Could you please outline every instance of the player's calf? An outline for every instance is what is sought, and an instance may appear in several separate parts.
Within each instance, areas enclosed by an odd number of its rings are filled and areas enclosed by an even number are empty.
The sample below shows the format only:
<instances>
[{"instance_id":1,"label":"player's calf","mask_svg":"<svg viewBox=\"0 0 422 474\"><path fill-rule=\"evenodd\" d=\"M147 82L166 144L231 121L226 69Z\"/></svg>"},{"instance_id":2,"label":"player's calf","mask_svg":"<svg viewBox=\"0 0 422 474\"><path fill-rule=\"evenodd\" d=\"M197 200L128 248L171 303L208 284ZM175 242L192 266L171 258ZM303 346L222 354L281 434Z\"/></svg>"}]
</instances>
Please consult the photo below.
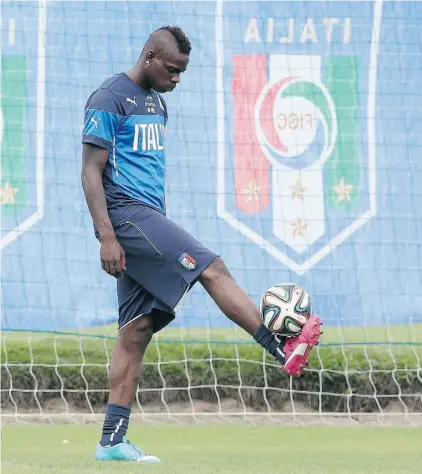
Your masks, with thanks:
<instances>
[{"instance_id":1,"label":"player's calf","mask_svg":"<svg viewBox=\"0 0 422 474\"><path fill-rule=\"evenodd\" d=\"M130 461L142 463L156 463L161 461L156 457L149 455L126 439L132 403L138 386L141 362L145 351L153 335L153 320L151 315L144 315L130 321L120 329L113 355L110 372L110 393L103 428L102 437L96 448L95 457L96 461Z\"/></svg>"},{"instance_id":2,"label":"player's calf","mask_svg":"<svg viewBox=\"0 0 422 474\"><path fill-rule=\"evenodd\" d=\"M138 385L141 363L144 353L153 334L153 323L151 315L145 315L130 322L120 330L114 350L111 364L109 381L110 389L109 399L106 412L100 444L103 446L112 446L116 444L122 443L128 428L131 411L131 407Z\"/></svg>"},{"instance_id":3,"label":"player's calf","mask_svg":"<svg viewBox=\"0 0 422 474\"><path fill-rule=\"evenodd\" d=\"M226 316L253 336L255 340L279 361L284 371L294 376L300 375L307 362L307 357L313 346L317 344L322 333L320 329L321 321L317 316L311 317L304 326L302 333L298 336L289 338L275 335L263 324L259 310L242 289L236 283L221 258L217 258L200 276L200 282Z\"/></svg>"}]
</instances>

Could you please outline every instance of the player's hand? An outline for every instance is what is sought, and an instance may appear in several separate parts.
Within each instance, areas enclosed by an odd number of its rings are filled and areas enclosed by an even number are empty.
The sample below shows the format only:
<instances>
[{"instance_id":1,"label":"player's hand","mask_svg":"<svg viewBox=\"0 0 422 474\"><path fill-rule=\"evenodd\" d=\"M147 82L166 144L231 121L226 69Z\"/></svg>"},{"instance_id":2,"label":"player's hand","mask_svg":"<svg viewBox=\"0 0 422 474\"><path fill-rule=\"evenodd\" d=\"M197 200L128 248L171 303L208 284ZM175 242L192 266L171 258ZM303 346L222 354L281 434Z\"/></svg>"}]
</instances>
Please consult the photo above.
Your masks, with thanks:
<instances>
[{"instance_id":1,"label":"player's hand","mask_svg":"<svg viewBox=\"0 0 422 474\"><path fill-rule=\"evenodd\" d=\"M100 256L102 269L109 274L117 278L123 278L123 273L126 269L125 253L123 249L120 245L115 236L107 237L101 240Z\"/></svg>"}]
</instances>

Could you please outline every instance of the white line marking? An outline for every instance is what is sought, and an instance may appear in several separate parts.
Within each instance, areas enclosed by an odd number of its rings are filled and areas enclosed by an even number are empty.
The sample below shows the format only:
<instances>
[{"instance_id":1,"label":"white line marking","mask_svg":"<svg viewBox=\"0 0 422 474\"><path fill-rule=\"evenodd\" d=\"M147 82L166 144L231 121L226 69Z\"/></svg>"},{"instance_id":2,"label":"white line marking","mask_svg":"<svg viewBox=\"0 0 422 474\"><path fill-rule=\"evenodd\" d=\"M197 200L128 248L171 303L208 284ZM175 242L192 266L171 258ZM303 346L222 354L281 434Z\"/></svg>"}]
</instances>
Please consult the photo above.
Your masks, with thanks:
<instances>
[{"instance_id":1,"label":"white line marking","mask_svg":"<svg viewBox=\"0 0 422 474\"><path fill-rule=\"evenodd\" d=\"M45 68L46 66L45 49L46 23L46 1L39 0L38 27L37 78L37 114L36 137L36 175L37 211L4 236L0 242L0 250L2 250L9 244L30 228L37 222L43 218L44 212L44 137L45 86L46 74Z\"/></svg>"},{"instance_id":2,"label":"white line marking","mask_svg":"<svg viewBox=\"0 0 422 474\"><path fill-rule=\"evenodd\" d=\"M15 44L15 20L14 18L10 18L9 21L9 36L8 34L9 45L14 46Z\"/></svg>"},{"instance_id":3,"label":"white line marking","mask_svg":"<svg viewBox=\"0 0 422 474\"><path fill-rule=\"evenodd\" d=\"M130 221L125 221L120 225L127 224L134 226L144 237L150 244L161 257L163 255L154 244L142 230L134 223Z\"/></svg>"},{"instance_id":4,"label":"white line marking","mask_svg":"<svg viewBox=\"0 0 422 474\"><path fill-rule=\"evenodd\" d=\"M222 0L217 0L216 7L216 55L217 59L216 76L217 111L217 157L218 161L217 168L218 177L217 184L217 213L221 218L225 211L225 173L224 164L225 142L224 116L225 112L224 81L223 71L224 65L223 22L223 7Z\"/></svg>"}]
</instances>

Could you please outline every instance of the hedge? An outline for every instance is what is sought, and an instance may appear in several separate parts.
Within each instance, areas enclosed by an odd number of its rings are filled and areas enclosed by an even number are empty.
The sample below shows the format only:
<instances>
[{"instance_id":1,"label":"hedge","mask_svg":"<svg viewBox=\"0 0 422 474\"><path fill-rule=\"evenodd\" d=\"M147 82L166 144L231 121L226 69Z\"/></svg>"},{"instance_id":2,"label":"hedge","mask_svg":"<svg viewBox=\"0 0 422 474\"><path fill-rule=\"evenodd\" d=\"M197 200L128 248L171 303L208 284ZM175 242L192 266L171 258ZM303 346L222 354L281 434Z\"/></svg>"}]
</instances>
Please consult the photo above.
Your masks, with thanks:
<instances>
[{"instance_id":1,"label":"hedge","mask_svg":"<svg viewBox=\"0 0 422 474\"><path fill-rule=\"evenodd\" d=\"M175 342L152 343L146 353L139 387L138 397L141 404L160 401L163 392L166 403L189 401L188 385L192 399L216 402L218 397L239 399L240 394L248 408L254 410L280 410L293 399L302 402L311 409L329 412L372 412L387 408L390 403L398 404L403 410L405 405L409 411L421 411L422 375L421 365L422 349L421 345L321 345L311 356L309 370L301 377L292 379L280 371L270 355L263 366L263 351L256 344L212 343L191 342L187 343ZM91 406L95 410L102 410L107 401L108 358L112 355L113 340L88 337L47 336L32 338L3 337L1 356L1 403L3 408L14 408L13 402L17 405L19 412L37 408L37 401L44 407L53 399L65 400L77 409L86 410Z\"/></svg>"}]
</instances>

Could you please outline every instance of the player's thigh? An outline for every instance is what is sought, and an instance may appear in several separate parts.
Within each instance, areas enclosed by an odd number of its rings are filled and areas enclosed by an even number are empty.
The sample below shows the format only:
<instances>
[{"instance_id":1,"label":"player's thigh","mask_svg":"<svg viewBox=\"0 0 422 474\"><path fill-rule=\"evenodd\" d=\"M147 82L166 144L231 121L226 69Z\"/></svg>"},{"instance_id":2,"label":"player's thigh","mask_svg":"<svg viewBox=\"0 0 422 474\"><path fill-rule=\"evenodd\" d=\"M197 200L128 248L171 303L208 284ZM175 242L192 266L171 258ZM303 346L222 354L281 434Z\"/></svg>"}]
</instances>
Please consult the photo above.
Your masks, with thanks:
<instances>
[{"instance_id":1,"label":"player's thigh","mask_svg":"<svg viewBox=\"0 0 422 474\"><path fill-rule=\"evenodd\" d=\"M205 247L190 234L160 213L152 209L145 207L143 210L116 228L116 234L119 241L126 253L126 262L127 272L138 284L144 288L156 298L173 310L183 296L192 286L201 274L215 259L217 255Z\"/></svg>"},{"instance_id":2,"label":"player's thigh","mask_svg":"<svg viewBox=\"0 0 422 474\"><path fill-rule=\"evenodd\" d=\"M170 323L174 318L174 312L170 308L147 291L125 272L123 279L117 279L117 290L119 309L118 328L121 330L135 321L145 316L150 315L153 325L153 332L157 332Z\"/></svg>"}]
</instances>

